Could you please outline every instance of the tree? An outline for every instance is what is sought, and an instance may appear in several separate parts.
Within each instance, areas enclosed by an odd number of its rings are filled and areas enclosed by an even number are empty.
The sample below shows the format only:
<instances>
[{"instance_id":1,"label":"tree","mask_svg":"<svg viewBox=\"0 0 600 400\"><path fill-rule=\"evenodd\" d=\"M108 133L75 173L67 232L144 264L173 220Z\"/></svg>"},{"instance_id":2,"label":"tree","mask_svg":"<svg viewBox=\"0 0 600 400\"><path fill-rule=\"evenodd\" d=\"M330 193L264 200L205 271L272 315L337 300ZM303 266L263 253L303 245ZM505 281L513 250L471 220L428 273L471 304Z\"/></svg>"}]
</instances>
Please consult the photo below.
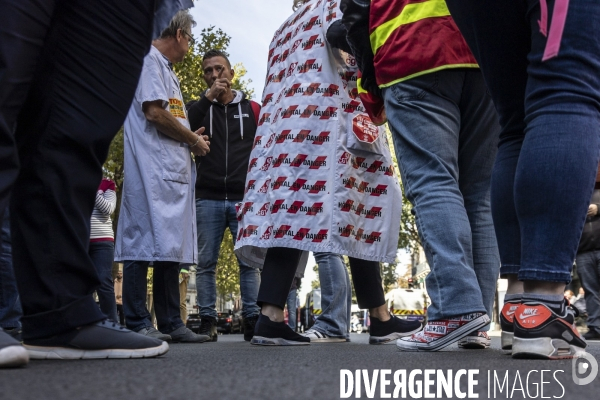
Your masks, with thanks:
<instances>
[{"instance_id":1,"label":"tree","mask_svg":"<svg viewBox=\"0 0 600 400\"><path fill-rule=\"evenodd\" d=\"M225 52L232 38L221 30L212 26L202 30L200 37L181 63L175 65L174 69L179 79L184 102L199 98L202 92L206 90L207 86L203 79L202 57L209 49L216 49ZM113 230L117 231L120 208L124 174L123 149L124 143L123 128L121 128L116 135L111 144L106 162L103 166L104 174L115 181L117 196L117 206L113 216ZM247 71L241 62L234 65L235 75L232 84L233 89L243 91L249 97L253 97L253 90L247 88L251 80L242 80ZM237 262L231 262L225 263L220 260L221 272L224 277L237 277L237 283L231 287L238 287L234 293L239 293L239 278ZM233 256L233 246L230 235L225 235L221 248L221 255L228 259ZM231 272L227 269L235 269L235 273ZM114 273L117 266L113 266Z\"/></svg>"},{"instance_id":2,"label":"tree","mask_svg":"<svg viewBox=\"0 0 600 400\"><path fill-rule=\"evenodd\" d=\"M398 275L396 272L397 262L393 263L381 263L381 271L384 293L388 292L395 287L398 281Z\"/></svg>"},{"instance_id":3,"label":"tree","mask_svg":"<svg viewBox=\"0 0 600 400\"><path fill-rule=\"evenodd\" d=\"M229 230L227 229L220 247L220 253L216 269L216 278L217 292L220 294L225 296L230 295L234 296L240 293L239 267L238 266L237 259L233 250L233 239Z\"/></svg>"}]
</instances>

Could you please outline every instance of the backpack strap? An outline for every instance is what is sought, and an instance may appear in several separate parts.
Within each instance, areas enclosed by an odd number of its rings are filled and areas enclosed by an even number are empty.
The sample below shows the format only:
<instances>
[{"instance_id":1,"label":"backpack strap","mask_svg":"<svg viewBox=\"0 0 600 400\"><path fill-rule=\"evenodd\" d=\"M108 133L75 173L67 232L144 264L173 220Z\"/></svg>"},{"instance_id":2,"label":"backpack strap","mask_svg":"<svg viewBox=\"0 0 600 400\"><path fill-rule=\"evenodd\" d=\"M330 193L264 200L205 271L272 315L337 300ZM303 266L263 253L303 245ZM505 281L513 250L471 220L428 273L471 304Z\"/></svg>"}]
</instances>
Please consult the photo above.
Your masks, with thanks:
<instances>
[{"instance_id":1,"label":"backpack strap","mask_svg":"<svg viewBox=\"0 0 600 400\"><path fill-rule=\"evenodd\" d=\"M251 107L254 114L256 125L257 126L258 126L260 110L261 108L259 104L257 102L250 100Z\"/></svg>"}]
</instances>

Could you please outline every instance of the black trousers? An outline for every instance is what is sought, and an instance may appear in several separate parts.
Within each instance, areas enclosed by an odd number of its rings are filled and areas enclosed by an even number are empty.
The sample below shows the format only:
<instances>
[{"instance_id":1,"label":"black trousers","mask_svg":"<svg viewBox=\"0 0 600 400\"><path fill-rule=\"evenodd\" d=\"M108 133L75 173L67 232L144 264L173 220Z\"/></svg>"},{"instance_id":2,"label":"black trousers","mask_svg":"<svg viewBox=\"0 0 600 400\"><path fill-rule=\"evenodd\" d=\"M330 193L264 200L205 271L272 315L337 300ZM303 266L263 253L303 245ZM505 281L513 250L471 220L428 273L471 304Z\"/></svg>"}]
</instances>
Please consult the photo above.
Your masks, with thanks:
<instances>
[{"instance_id":1,"label":"black trousers","mask_svg":"<svg viewBox=\"0 0 600 400\"><path fill-rule=\"evenodd\" d=\"M261 276L261 283L257 299L257 304L267 303L283 309L295 275L296 270L302 251L290 248L268 248ZM384 304L385 300L379 263L350 257L350 267L358 304L361 309L369 309L378 307Z\"/></svg>"},{"instance_id":2,"label":"black trousers","mask_svg":"<svg viewBox=\"0 0 600 400\"><path fill-rule=\"evenodd\" d=\"M0 0L0 211L10 201L14 267L24 313L22 320L24 340L52 335L105 318L92 299L92 292L101 284L87 251L89 240L90 220L96 191L102 176L102 168L112 139L124 120L135 92L144 57L151 43L155 1L133 0Z\"/></svg>"}]
</instances>

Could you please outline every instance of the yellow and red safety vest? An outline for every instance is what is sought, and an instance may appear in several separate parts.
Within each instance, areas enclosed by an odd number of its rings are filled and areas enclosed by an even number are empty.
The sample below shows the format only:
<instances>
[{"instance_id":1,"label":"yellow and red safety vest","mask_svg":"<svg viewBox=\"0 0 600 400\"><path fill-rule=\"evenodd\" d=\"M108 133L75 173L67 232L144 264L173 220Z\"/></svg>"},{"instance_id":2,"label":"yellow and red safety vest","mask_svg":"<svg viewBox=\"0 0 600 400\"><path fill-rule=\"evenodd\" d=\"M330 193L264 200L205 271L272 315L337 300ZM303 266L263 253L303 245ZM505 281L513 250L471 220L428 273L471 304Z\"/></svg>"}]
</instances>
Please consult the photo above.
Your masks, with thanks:
<instances>
[{"instance_id":1,"label":"yellow and red safety vest","mask_svg":"<svg viewBox=\"0 0 600 400\"><path fill-rule=\"evenodd\" d=\"M477 63L449 12L445 0L372 0L370 14L370 41L373 52L377 84L383 88L425 74L448 68L478 68Z\"/></svg>"}]
</instances>

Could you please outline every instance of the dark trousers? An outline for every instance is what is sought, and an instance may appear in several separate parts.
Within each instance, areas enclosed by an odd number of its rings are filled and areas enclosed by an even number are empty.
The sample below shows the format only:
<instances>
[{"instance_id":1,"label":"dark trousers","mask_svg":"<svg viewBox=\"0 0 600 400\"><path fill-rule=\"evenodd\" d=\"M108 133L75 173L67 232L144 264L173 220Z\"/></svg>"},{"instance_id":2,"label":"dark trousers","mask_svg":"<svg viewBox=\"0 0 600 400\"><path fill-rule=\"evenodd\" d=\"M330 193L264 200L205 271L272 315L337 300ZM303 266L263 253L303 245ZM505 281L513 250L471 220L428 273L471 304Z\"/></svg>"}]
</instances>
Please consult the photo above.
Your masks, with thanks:
<instances>
[{"instance_id":1,"label":"dark trousers","mask_svg":"<svg viewBox=\"0 0 600 400\"><path fill-rule=\"evenodd\" d=\"M114 241L98 241L96 242L90 242L88 254L91 258L94 265L100 281L100 285L96 291L98 298L101 311L111 320L117 321L116 300L114 290L114 284L112 276L112 268L114 257Z\"/></svg>"},{"instance_id":2,"label":"dark trousers","mask_svg":"<svg viewBox=\"0 0 600 400\"><path fill-rule=\"evenodd\" d=\"M287 248L268 248L261 276L261 282L257 302L260 306L264 303L274 305L283 309L291 287L302 251L297 249ZM367 309L379 307L385 303L379 263L349 257L350 267L358 304L361 309Z\"/></svg>"},{"instance_id":3,"label":"dark trousers","mask_svg":"<svg viewBox=\"0 0 600 400\"><path fill-rule=\"evenodd\" d=\"M20 301L13 269L12 256L12 250L10 230L9 213L5 212L4 216L1 221L0 238L0 328L11 329L20 327L20 320L22 313Z\"/></svg>"},{"instance_id":4,"label":"dark trousers","mask_svg":"<svg viewBox=\"0 0 600 400\"><path fill-rule=\"evenodd\" d=\"M101 284L88 253L90 222L96 191L102 176L101 167L106 158L109 145L124 120L134 94L145 55L151 42L154 2L141 0L108 0L100 2L81 0L0 0L0 139L0 210L4 209L12 194L10 205L14 267L23 307L23 336L24 340L49 336L101 320L105 318L93 300L92 293Z\"/></svg>"},{"instance_id":5,"label":"dark trousers","mask_svg":"<svg viewBox=\"0 0 600 400\"><path fill-rule=\"evenodd\" d=\"M153 261L153 279L152 288L153 302L159 331L167 334L184 325L180 313L179 271L181 265L177 262L163 262ZM147 278L149 261L125 261L123 272L123 306L126 320L127 328L136 331L153 326L151 315L146 306L147 290L148 283Z\"/></svg>"},{"instance_id":6,"label":"dark trousers","mask_svg":"<svg viewBox=\"0 0 600 400\"><path fill-rule=\"evenodd\" d=\"M566 2L559 0L525 0L517 1L495 0L446 0L449 10L478 61L498 114L501 127L498 152L492 175L491 191L492 211L501 261L501 275L517 274L520 280L568 282L592 193L598 165L600 141L600 31L597 27L600 16L600 2L593 0L569 1L566 13L555 12L557 4L565 6Z\"/></svg>"}]
</instances>

